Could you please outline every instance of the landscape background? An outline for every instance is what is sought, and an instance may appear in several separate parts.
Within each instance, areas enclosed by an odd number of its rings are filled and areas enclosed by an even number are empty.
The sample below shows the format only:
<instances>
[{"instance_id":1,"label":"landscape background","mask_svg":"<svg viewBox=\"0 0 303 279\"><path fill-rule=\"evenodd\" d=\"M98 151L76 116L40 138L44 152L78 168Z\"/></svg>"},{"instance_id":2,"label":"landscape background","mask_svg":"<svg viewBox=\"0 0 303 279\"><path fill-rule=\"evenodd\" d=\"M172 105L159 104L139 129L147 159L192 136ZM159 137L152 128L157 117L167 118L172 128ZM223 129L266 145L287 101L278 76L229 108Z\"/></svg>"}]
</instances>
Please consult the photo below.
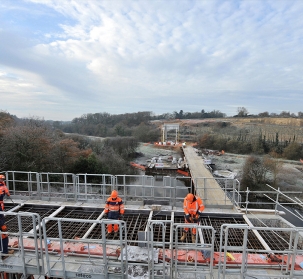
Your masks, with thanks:
<instances>
[{"instance_id":1,"label":"landscape background","mask_svg":"<svg viewBox=\"0 0 303 279\"><path fill-rule=\"evenodd\" d=\"M108 113L99 113L83 115L68 122L64 121L47 121L37 118L31 118L21 119L4 111L0 112L0 143L1 151L0 168L1 172L8 170L48 172L94 173L119 174L134 174L138 171L130 167L130 161L142 156L139 149L140 143L152 143L161 141L161 128L164 123L178 123L180 127L179 142L185 141L196 144L197 148L224 151L225 155L213 158L216 169L227 169L237 172L242 188L248 188L263 189L266 183L283 190L302 190L302 164L300 160L303 156L303 123L302 112L297 115L285 112L279 115L264 112L257 115L249 115L245 108L239 108L238 113L233 117L227 117L221 111L187 113L182 111L157 115L150 112L141 112L112 115ZM170 135L171 141L175 139L174 130Z\"/></svg>"}]
</instances>

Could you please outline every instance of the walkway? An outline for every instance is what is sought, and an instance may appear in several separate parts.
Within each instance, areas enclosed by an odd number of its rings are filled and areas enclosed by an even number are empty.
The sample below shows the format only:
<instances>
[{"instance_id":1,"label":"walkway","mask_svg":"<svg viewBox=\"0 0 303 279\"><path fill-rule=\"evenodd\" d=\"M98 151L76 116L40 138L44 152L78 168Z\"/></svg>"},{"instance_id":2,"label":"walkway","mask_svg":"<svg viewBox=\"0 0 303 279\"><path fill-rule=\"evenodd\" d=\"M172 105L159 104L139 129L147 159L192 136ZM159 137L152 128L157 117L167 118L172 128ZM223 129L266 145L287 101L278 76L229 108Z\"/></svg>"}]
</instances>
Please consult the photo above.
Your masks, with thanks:
<instances>
[{"instance_id":1,"label":"walkway","mask_svg":"<svg viewBox=\"0 0 303 279\"><path fill-rule=\"evenodd\" d=\"M233 204L226 195L209 170L205 166L202 157L197 155L193 147L188 146L185 148L183 148L184 154L188 164L190 171L192 179L195 185L197 195L201 197L206 207L221 208L232 208Z\"/></svg>"}]
</instances>

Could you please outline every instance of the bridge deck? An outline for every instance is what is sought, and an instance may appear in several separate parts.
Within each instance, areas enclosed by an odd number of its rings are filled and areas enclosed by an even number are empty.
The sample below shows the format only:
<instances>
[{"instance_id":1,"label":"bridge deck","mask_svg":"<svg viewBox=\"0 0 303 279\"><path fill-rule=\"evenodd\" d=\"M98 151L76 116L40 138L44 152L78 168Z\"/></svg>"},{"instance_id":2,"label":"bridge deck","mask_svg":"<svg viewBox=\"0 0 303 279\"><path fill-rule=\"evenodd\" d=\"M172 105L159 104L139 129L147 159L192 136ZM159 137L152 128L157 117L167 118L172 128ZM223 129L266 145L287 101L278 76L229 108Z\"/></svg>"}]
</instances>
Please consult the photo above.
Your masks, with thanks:
<instances>
[{"instance_id":1,"label":"bridge deck","mask_svg":"<svg viewBox=\"0 0 303 279\"><path fill-rule=\"evenodd\" d=\"M231 208L234 206L230 200L226 195L218 183L213 177L211 173L205 166L202 157L197 155L193 147L188 146L185 148L183 148L184 154L188 164L190 171L192 179L194 182L197 195L200 196L206 206L206 207L225 208Z\"/></svg>"}]
</instances>

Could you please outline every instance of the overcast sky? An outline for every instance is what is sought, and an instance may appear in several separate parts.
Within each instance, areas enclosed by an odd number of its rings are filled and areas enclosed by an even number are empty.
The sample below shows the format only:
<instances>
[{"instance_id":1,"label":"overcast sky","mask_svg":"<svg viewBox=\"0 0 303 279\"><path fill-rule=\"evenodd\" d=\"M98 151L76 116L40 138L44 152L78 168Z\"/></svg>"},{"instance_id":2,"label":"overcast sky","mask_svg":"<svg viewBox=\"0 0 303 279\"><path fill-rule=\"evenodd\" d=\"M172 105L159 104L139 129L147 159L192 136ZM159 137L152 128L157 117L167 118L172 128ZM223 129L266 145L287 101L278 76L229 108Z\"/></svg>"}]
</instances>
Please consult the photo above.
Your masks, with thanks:
<instances>
[{"instance_id":1,"label":"overcast sky","mask_svg":"<svg viewBox=\"0 0 303 279\"><path fill-rule=\"evenodd\" d=\"M245 107L249 113L256 114L266 111L276 113L286 111L297 114L303 107L303 0L200 0L196 1L182 0L35 0L0 0L0 82L1 110L20 117L37 117L47 120L70 120L88 113L107 112L111 114L118 114L142 111L151 111L157 114L182 110L188 112L219 110L229 116L237 114L238 107Z\"/></svg>"}]
</instances>

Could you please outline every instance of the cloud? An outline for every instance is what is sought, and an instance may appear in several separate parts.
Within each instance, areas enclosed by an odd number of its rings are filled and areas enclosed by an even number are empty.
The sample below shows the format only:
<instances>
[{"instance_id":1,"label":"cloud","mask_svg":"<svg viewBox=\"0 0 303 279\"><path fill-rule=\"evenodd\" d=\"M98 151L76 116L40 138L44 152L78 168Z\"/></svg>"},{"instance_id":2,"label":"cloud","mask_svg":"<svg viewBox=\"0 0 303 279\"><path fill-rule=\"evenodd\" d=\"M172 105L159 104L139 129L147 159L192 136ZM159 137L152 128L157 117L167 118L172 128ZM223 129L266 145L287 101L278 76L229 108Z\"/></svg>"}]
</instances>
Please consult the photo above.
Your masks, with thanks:
<instances>
[{"instance_id":1,"label":"cloud","mask_svg":"<svg viewBox=\"0 0 303 279\"><path fill-rule=\"evenodd\" d=\"M169 112L177 110L190 111L211 110L216 109L231 115L236 113L234 106L249 106L256 114L259 110L272 112L282 110L299 111L302 100L302 50L303 20L301 16L303 9L303 2L289 0L247 1L144 1L91 1L43 0L19 1L4 1L1 8L4 18L1 23L0 68L6 78L0 77L0 95L8 93L16 97L14 103L11 97L7 97L7 110L18 115L33 114L33 106L25 106L23 101L26 95L31 94L37 105L45 107L38 114L48 118L68 120L86 113L102 112L119 113L148 110L157 113ZM281 100L287 93L290 101L277 101L260 105L259 100L264 98ZM21 82L32 86L20 86ZM8 79L14 75L17 79ZM20 109L16 100L20 100Z\"/></svg>"}]
</instances>

